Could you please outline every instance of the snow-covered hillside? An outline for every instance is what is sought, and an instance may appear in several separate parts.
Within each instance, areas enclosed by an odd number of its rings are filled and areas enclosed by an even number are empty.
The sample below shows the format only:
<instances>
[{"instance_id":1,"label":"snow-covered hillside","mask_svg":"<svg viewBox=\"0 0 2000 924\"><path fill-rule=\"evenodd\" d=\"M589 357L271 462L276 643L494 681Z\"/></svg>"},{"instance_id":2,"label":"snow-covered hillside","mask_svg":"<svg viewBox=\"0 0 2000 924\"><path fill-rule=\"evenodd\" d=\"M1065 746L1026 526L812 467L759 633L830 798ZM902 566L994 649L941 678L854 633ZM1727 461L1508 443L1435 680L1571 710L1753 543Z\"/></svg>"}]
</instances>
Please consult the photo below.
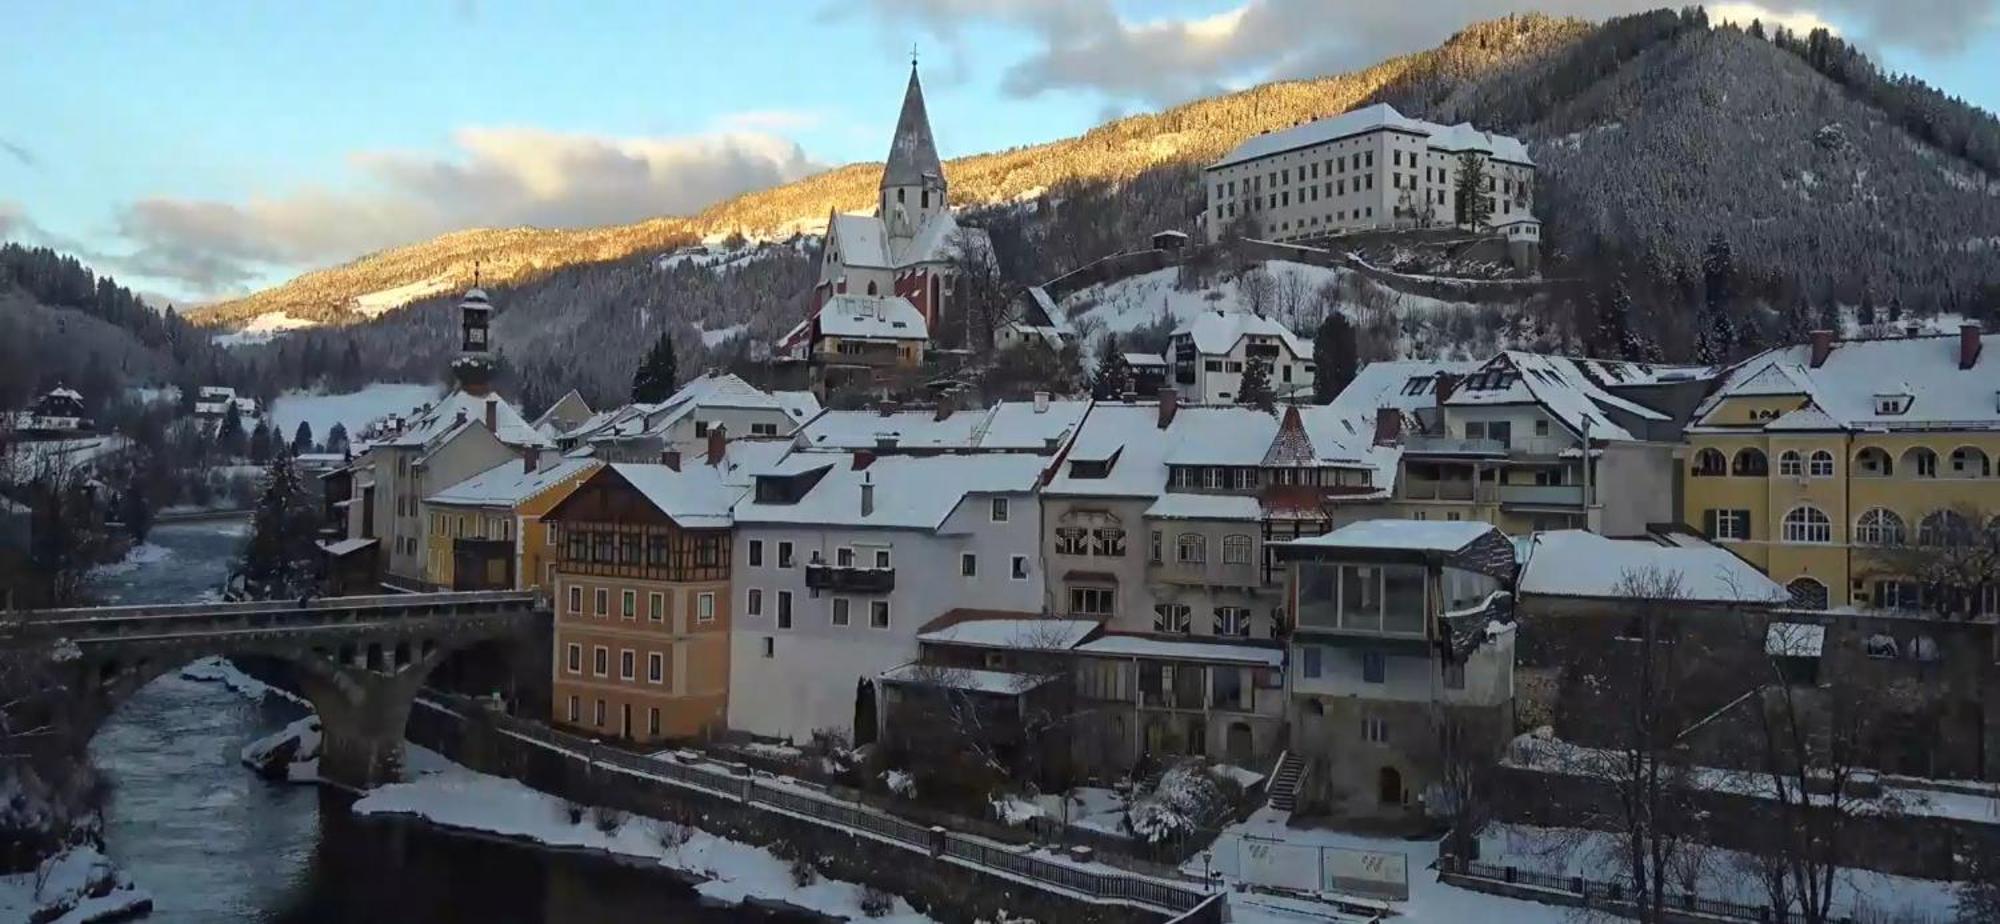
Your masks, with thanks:
<instances>
[{"instance_id":1,"label":"snow-covered hillside","mask_svg":"<svg viewBox=\"0 0 2000 924\"><path fill-rule=\"evenodd\" d=\"M217 344L225 346L239 346L266 342L278 335L291 330L317 326L313 321L293 317L282 310L259 315L238 329L214 337Z\"/></svg>"},{"instance_id":2,"label":"snow-covered hillside","mask_svg":"<svg viewBox=\"0 0 2000 924\"><path fill-rule=\"evenodd\" d=\"M289 439L302 420L309 423L315 439L323 441L335 422L341 423L350 434L357 433L370 421L392 413L405 413L438 397L440 390L435 384L376 383L356 392L344 394L322 394L292 391L285 393L274 400L270 414L277 431Z\"/></svg>"},{"instance_id":3,"label":"snow-covered hillside","mask_svg":"<svg viewBox=\"0 0 2000 924\"><path fill-rule=\"evenodd\" d=\"M452 282L449 276L441 275L415 282L372 292L356 297L350 306L350 310L371 318L414 301L451 289Z\"/></svg>"}]
</instances>

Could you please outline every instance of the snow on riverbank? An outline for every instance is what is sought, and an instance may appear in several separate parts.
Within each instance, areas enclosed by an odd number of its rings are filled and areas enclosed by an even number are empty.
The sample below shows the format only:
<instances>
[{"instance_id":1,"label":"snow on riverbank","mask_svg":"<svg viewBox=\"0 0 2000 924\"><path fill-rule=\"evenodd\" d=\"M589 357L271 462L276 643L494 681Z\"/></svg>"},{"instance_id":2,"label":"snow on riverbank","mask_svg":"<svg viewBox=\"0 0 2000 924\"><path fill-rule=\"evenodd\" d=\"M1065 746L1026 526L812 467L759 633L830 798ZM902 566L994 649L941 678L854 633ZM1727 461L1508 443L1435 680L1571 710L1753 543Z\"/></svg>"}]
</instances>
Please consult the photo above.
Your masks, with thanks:
<instances>
[{"instance_id":1,"label":"snow on riverbank","mask_svg":"<svg viewBox=\"0 0 2000 924\"><path fill-rule=\"evenodd\" d=\"M261 700L267 697L277 697L310 708L310 704L301 697L284 690L274 687L246 674L225 658L217 655L196 660L181 669L180 677L190 680L219 683L251 700Z\"/></svg>"},{"instance_id":2,"label":"snow on riverbank","mask_svg":"<svg viewBox=\"0 0 2000 924\"><path fill-rule=\"evenodd\" d=\"M308 715L292 722L282 729L244 747L240 753L240 759L267 778L277 778L279 764L282 760L284 779L294 782L317 782L322 737L320 723L317 715Z\"/></svg>"},{"instance_id":3,"label":"snow on riverbank","mask_svg":"<svg viewBox=\"0 0 2000 924\"><path fill-rule=\"evenodd\" d=\"M39 872L0 876L0 918L9 921L37 921L52 924L82 924L123 919L148 913L154 904L149 892L135 886L124 872L95 849L81 846L71 848L44 861Z\"/></svg>"},{"instance_id":4,"label":"snow on riverbank","mask_svg":"<svg viewBox=\"0 0 2000 924\"><path fill-rule=\"evenodd\" d=\"M862 886L823 878L804 886L795 885L790 864L767 850L692 829L679 829L687 839L681 843L674 824L636 816L617 816L614 824L598 825L598 812L586 811L579 821L571 821L566 801L512 781L457 768L409 783L393 784L371 791L351 806L356 815L401 815L417 817L441 826L483 832L555 847L592 850L657 862L662 866L705 879L695 889L707 898L735 904L751 898L777 901L854 921L869 917L862 909L866 891ZM874 919L899 924L924 924L930 920L897 897L888 913Z\"/></svg>"},{"instance_id":5,"label":"snow on riverbank","mask_svg":"<svg viewBox=\"0 0 2000 924\"><path fill-rule=\"evenodd\" d=\"M172 557L172 551L166 547L148 542L131 547L124 558L119 561L99 566L94 571L94 575L100 577L126 574L148 565L158 564Z\"/></svg>"}]
</instances>

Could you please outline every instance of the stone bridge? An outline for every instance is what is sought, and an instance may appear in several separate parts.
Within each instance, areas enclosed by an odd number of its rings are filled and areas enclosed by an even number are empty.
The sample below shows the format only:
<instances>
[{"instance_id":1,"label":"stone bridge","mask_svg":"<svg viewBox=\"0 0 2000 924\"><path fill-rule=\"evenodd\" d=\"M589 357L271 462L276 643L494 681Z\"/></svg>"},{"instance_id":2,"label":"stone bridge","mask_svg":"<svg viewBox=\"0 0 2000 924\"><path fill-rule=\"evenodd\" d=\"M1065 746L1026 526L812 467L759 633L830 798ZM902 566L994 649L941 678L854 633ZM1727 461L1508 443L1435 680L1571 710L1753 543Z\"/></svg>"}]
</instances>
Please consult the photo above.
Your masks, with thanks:
<instances>
[{"instance_id":1,"label":"stone bridge","mask_svg":"<svg viewBox=\"0 0 2000 924\"><path fill-rule=\"evenodd\" d=\"M548 619L546 602L532 592L492 591L322 598L313 600L88 608L3 614L20 620L0 646L46 646L55 653L67 693L58 707L85 741L128 695L157 677L205 656L257 655L292 664L303 694L317 712L322 728L320 775L333 783L360 788L394 780L401 765L405 723L414 698L433 669L454 651L489 640L528 640Z\"/></svg>"}]
</instances>

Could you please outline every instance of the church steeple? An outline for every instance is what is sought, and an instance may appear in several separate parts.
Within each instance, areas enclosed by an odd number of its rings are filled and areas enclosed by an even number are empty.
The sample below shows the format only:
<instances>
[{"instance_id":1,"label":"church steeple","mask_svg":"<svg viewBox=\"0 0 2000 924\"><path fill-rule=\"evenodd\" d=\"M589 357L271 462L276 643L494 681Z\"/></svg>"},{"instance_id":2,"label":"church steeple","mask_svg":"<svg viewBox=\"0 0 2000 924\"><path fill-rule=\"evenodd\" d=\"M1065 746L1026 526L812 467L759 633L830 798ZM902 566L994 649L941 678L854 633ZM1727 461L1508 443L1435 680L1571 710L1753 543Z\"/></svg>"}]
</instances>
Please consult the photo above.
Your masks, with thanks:
<instances>
[{"instance_id":1,"label":"church steeple","mask_svg":"<svg viewBox=\"0 0 2000 924\"><path fill-rule=\"evenodd\" d=\"M947 188L928 118L914 57L911 72L880 186L881 215L892 237L908 237L932 215L944 210Z\"/></svg>"}]
</instances>

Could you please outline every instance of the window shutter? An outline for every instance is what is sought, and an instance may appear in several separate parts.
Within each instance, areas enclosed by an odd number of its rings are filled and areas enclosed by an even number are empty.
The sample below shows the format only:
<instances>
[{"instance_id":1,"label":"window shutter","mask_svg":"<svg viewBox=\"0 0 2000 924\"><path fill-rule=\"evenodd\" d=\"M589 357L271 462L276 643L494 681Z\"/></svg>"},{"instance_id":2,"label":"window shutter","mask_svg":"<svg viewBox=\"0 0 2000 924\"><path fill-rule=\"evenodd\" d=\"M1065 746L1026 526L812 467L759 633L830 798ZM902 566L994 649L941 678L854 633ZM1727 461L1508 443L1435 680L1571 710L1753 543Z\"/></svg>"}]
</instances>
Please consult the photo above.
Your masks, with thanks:
<instances>
[{"instance_id":1,"label":"window shutter","mask_svg":"<svg viewBox=\"0 0 2000 924\"><path fill-rule=\"evenodd\" d=\"M1703 514L1703 532L1710 540L1718 537L1718 511L1714 509L1706 509Z\"/></svg>"}]
</instances>

